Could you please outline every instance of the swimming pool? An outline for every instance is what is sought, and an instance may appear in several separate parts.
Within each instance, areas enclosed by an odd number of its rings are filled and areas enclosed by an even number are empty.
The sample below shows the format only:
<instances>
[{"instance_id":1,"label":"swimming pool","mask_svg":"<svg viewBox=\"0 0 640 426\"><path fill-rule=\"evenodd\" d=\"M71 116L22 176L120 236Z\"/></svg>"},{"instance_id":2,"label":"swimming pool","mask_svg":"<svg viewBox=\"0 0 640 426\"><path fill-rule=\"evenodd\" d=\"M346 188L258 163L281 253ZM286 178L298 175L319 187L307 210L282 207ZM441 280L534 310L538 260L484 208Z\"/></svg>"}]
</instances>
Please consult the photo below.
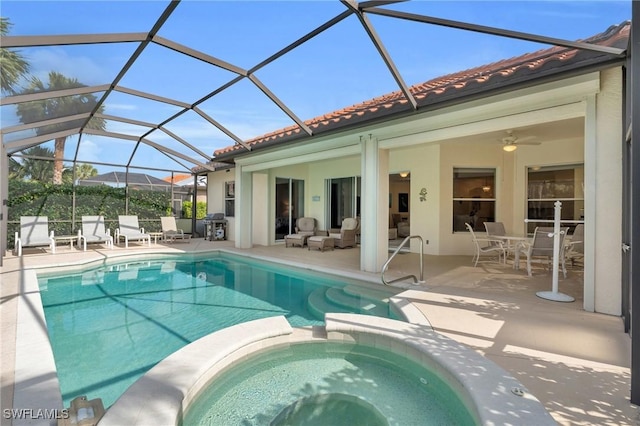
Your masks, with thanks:
<instances>
[{"instance_id":1,"label":"swimming pool","mask_svg":"<svg viewBox=\"0 0 640 426\"><path fill-rule=\"evenodd\" d=\"M166 356L205 335L233 325L256 319L282 315L294 326L321 325L324 312L351 312L396 318L389 310L388 297L393 294L390 290L373 289L349 280L339 280L334 277L216 252L204 258L184 257L168 257L158 260L119 263L60 276L39 274L39 287L65 407L77 395L87 395L88 399L101 398L106 408L110 406L132 383Z\"/></svg>"}]
</instances>

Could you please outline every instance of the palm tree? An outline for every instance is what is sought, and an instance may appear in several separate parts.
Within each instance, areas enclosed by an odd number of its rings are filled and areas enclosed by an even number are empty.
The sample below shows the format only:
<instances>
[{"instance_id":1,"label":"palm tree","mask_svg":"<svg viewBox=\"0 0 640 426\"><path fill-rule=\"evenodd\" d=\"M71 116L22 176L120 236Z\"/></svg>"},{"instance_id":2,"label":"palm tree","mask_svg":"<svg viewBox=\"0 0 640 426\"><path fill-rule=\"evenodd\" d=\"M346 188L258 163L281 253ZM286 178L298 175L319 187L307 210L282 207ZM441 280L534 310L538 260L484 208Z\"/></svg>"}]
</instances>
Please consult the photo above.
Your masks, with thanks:
<instances>
[{"instance_id":1,"label":"palm tree","mask_svg":"<svg viewBox=\"0 0 640 426\"><path fill-rule=\"evenodd\" d=\"M79 179L84 179L98 175L98 170L93 166L89 164L81 164L76 167L76 178Z\"/></svg>"},{"instance_id":2,"label":"palm tree","mask_svg":"<svg viewBox=\"0 0 640 426\"><path fill-rule=\"evenodd\" d=\"M97 103L97 98L92 94L82 94L21 103L17 105L17 113L22 123L32 123L55 118L90 112L94 109ZM61 74L53 71L49 73L49 79L47 87L39 78L32 77L28 86L23 93L32 93L86 87L75 78L68 78ZM53 184L62 184L63 160L66 137L55 138L54 159L54 167ZM85 119L79 119L58 124L42 126L35 129L37 135L44 135L59 131L80 127L84 124ZM85 128L105 130L106 124L104 119L93 117ZM101 105L97 112L102 113L104 109Z\"/></svg>"},{"instance_id":3,"label":"palm tree","mask_svg":"<svg viewBox=\"0 0 640 426\"><path fill-rule=\"evenodd\" d=\"M52 161L44 159L43 158L53 158L53 152L49 148L41 146L35 146L24 151L25 156L22 161L22 168L24 176L34 181L47 182L52 180L54 168Z\"/></svg>"},{"instance_id":4,"label":"palm tree","mask_svg":"<svg viewBox=\"0 0 640 426\"><path fill-rule=\"evenodd\" d=\"M22 180L25 178L26 174L25 170L22 164L13 158L9 156L9 171L8 176L10 180L13 179Z\"/></svg>"},{"instance_id":5,"label":"palm tree","mask_svg":"<svg viewBox=\"0 0 640 426\"><path fill-rule=\"evenodd\" d=\"M10 50L5 48L0 48L0 89L4 92L12 94L15 93L14 87L15 87L21 78L27 75L29 67L28 63L19 52ZM8 18L0 17L0 35L5 36L9 31L11 24Z\"/></svg>"}]
</instances>

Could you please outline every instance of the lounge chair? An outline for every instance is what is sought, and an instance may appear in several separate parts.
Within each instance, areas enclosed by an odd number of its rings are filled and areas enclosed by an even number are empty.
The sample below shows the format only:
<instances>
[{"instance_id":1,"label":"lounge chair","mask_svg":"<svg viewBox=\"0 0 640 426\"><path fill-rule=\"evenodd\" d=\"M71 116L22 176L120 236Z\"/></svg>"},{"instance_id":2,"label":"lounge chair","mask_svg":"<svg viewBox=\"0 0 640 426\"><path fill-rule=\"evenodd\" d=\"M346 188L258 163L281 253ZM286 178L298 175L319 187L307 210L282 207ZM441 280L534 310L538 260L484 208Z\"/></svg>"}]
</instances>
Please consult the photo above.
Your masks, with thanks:
<instances>
[{"instance_id":1,"label":"lounge chair","mask_svg":"<svg viewBox=\"0 0 640 426\"><path fill-rule=\"evenodd\" d=\"M305 243L306 243L308 238L315 235L316 227L316 222L314 218L308 217L301 217L296 220L295 233L291 234L285 236L285 247L293 246L297 246L304 247Z\"/></svg>"},{"instance_id":2,"label":"lounge chair","mask_svg":"<svg viewBox=\"0 0 640 426\"><path fill-rule=\"evenodd\" d=\"M191 235L185 234L183 230L177 228L175 217L171 216L166 217L161 217L162 236L163 240L170 242L177 241L175 240L188 241L191 237Z\"/></svg>"},{"instance_id":3,"label":"lounge chair","mask_svg":"<svg viewBox=\"0 0 640 426\"><path fill-rule=\"evenodd\" d=\"M329 237L332 237L334 240L334 246L341 248L352 247L356 247L357 242L356 239L356 234L359 227L359 222L357 218L345 218L342 222L341 229L334 228L330 230Z\"/></svg>"},{"instance_id":4,"label":"lounge chair","mask_svg":"<svg viewBox=\"0 0 640 426\"><path fill-rule=\"evenodd\" d=\"M477 238L472 226L468 223L464 223L472 237L472 241L475 249L472 261L476 267L481 255L492 255L497 256L497 260L500 264L501 259L506 263L506 249L503 241L496 238L486 237L488 238Z\"/></svg>"},{"instance_id":5,"label":"lounge chair","mask_svg":"<svg viewBox=\"0 0 640 426\"><path fill-rule=\"evenodd\" d=\"M139 226L138 215L120 215L118 220L119 222L119 226L115 232L115 241L119 244L121 237L125 242L125 248L128 248L129 241L147 241L150 248L151 244L151 236L143 231L145 230Z\"/></svg>"},{"instance_id":6,"label":"lounge chair","mask_svg":"<svg viewBox=\"0 0 640 426\"><path fill-rule=\"evenodd\" d=\"M52 253L55 253L55 245L54 232L48 230L48 217L44 216L22 216L20 219L20 231L15 233L15 245L18 256L22 256L22 247L30 247L49 246Z\"/></svg>"},{"instance_id":7,"label":"lounge chair","mask_svg":"<svg viewBox=\"0 0 640 426\"><path fill-rule=\"evenodd\" d=\"M82 216L82 228L78 233L78 245L82 244L84 252L87 248L87 243L106 243L108 248L113 249L113 238L110 233L110 230L106 229L105 228L104 216Z\"/></svg>"},{"instance_id":8,"label":"lounge chair","mask_svg":"<svg viewBox=\"0 0 640 426\"><path fill-rule=\"evenodd\" d=\"M519 255L524 254L527 260L527 268L528 276L532 277L532 262L535 260L545 263L549 266L552 264L554 239L553 237L554 227L536 227L532 242L520 242L516 248L516 261L513 266L519 267ZM566 278L566 272L564 250L564 239L568 232L569 227L562 227L560 230L560 242L559 259L564 278Z\"/></svg>"}]
</instances>

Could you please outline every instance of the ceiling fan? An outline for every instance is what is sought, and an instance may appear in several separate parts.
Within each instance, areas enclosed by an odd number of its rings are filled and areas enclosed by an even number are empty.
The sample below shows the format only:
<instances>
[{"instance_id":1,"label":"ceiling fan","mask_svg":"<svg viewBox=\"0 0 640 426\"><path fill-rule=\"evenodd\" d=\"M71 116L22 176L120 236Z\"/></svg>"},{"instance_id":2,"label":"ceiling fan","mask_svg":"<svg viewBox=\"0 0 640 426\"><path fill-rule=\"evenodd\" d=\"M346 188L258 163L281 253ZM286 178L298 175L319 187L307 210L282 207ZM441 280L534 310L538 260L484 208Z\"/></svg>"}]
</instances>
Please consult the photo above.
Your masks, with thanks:
<instances>
[{"instance_id":1,"label":"ceiling fan","mask_svg":"<svg viewBox=\"0 0 640 426\"><path fill-rule=\"evenodd\" d=\"M519 137L514 134L513 130L506 130L506 136L500 139L503 145L503 150L509 152L515 151L519 145L540 145L540 142L528 142L531 140L536 138L536 136L529 136Z\"/></svg>"}]
</instances>

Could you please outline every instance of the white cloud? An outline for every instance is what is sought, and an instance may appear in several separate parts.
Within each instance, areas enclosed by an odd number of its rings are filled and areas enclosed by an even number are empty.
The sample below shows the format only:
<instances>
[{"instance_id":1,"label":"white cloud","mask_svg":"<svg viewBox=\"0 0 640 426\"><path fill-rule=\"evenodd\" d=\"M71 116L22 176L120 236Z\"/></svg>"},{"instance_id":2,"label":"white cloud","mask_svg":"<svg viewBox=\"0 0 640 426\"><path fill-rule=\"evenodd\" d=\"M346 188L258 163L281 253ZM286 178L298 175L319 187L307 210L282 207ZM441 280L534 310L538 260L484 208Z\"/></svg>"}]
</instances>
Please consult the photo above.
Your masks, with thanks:
<instances>
[{"instance_id":1,"label":"white cloud","mask_svg":"<svg viewBox=\"0 0 640 426\"><path fill-rule=\"evenodd\" d=\"M96 85L110 83L114 78L108 75L104 68L95 63L91 58L84 56L72 56L64 49L60 47L51 47L44 49L38 49L28 52L28 59L33 71L32 73L43 81L47 81L49 72L54 71L60 73L69 78L75 78L83 84L90 85Z\"/></svg>"},{"instance_id":2,"label":"white cloud","mask_svg":"<svg viewBox=\"0 0 640 426\"><path fill-rule=\"evenodd\" d=\"M78 160L82 161L95 162L105 162L101 146L92 140L84 138L81 142L79 147L78 156Z\"/></svg>"}]
</instances>

